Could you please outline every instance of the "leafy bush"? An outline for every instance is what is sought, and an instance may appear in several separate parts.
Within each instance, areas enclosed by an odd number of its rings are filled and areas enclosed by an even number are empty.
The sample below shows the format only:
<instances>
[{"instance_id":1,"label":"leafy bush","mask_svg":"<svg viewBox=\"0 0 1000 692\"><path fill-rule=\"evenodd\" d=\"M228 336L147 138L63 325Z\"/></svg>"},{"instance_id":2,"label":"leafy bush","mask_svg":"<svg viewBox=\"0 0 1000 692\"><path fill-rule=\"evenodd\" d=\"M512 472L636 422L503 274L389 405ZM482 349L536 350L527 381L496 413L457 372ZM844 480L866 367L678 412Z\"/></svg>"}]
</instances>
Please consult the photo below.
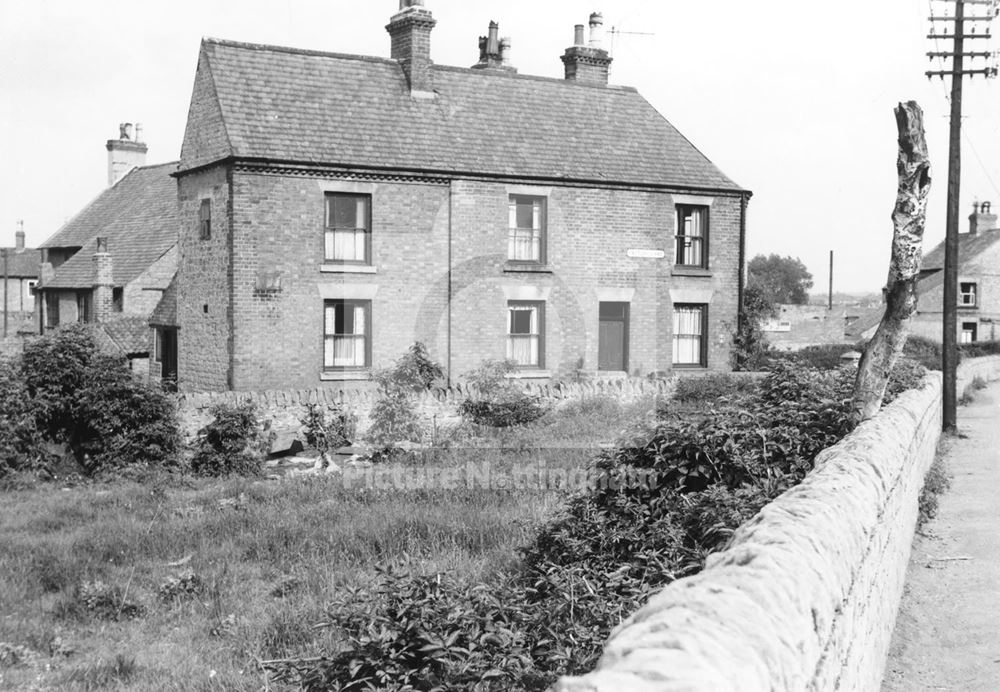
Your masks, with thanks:
<instances>
[{"instance_id":1,"label":"leafy bush","mask_svg":"<svg viewBox=\"0 0 1000 692\"><path fill-rule=\"evenodd\" d=\"M694 403L713 402L721 398L744 393L756 387L756 381L748 376L736 376L724 373L722 374L710 374L699 376L678 378L673 396L673 400L686 403Z\"/></svg>"},{"instance_id":2,"label":"leafy bush","mask_svg":"<svg viewBox=\"0 0 1000 692\"><path fill-rule=\"evenodd\" d=\"M743 294L743 308L742 317L733 339L734 343L732 358L734 369L743 371L760 370L766 365L770 347L763 329L763 322L775 316L776 312L774 304L767 298L764 288L751 276Z\"/></svg>"},{"instance_id":3,"label":"leafy bush","mask_svg":"<svg viewBox=\"0 0 1000 692\"><path fill-rule=\"evenodd\" d=\"M977 342L958 345L961 357L972 358L1000 354L1000 341L981 341Z\"/></svg>"},{"instance_id":4,"label":"leafy bush","mask_svg":"<svg viewBox=\"0 0 1000 692\"><path fill-rule=\"evenodd\" d=\"M343 648L323 659L289 663L278 670L278 679L300 683L305 690L387 689L546 690L559 675L583 673L593 667L612 628L663 585L701 570L706 555L723 548L735 529L783 491L798 483L811 468L817 453L842 438L854 426L850 402L855 370L847 367L824 371L783 363L756 386L734 394L696 421L675 418L660 420L630 442L602 455L596 462L598 481L593 490L575 496L524 551L517 570L480 585L459 584L442 576L385 573L370 587L347 592L329 607L326 625L343 635ZM909 362L893 373L890 398L923 370Z\"/></svg>"},{"instance_id":5,"label":"leafy bush","mask_svg":"<svg viewBox=\"0 0 1000 692\"><path fill-rule=\"evenodd\" d=\"M529 396L516 384L506 377L517 370L517 362L510 360L488 360L483 361L478 368L465 375L474 392L459 405L459 412L466 420L475 424L503 428L528 424L542 417L548 409L536 399Z\"/></svg>"},{"instance_id":6,"label":"leafy bush","mask_svg":"<svg viewBox=\"0 0 1000 692\"><path fill-rule=\"evenodd\" d=\"M83 325L72 325L25 344L20 370L37 428L48 440L67 443L84 472L90 474L103 470L141 463L154 466L173 464L179 447L179 435L173 402L164 392L135 380L124 358L105 355L99 352L89 331Z\"/></svg>"},{"instance_id":7,"label":"leafy bush","mask_svg":"<svg viewBox=\"0 0 1000 692\"><path fill-rule=\"evenodd\" d=\"M840 358L846 353L852 351L854 347L848 344L827 344L825 345L810 346L793 353L795 361L809 367L830 370L840 367L845 362Z\"/></svg>"},{"instance_id":8,"label":"leafy bush","mask_svg":"<svg viewBox=\"0 0 1000 692\"><path fill-rule=\"evenodd\" d=\"M929 370L941 370L942 366L942 349L941 344L925 337L914 335L910 335L907 339L903 351L904 355L920 363Z\"/></svg>"},{"instance_id":9,"label":"leafy bush","mask_svg":"<svg viewBox=\"0 0 1000 692\"><path fill-rule=\"evenodd\" d=\"M14 362L0 358L0 479L15 471L32 471L43 467L48 456L43 447L42 434L37 425L34 407L20 371Z\"/></svg>"},{"instance_id":10,"label":"leafy bush","mask_svg":"<svg viewBox=\"0 0 1000 692\"><path fill-rule=\"evenodd\" d=\"M371 415L371 424L366 437L375 449L374 458L384 458L391 454L396 445L402 442L416 442L421 439L423 431L414 400L414 394L429 389L443 374L441 367L431 360L423 344L417 341L391 368L377 371L372 375L378 387L379 396L372 408Z\"/></svg>"},{"instance_id":11,"label":"leafy bush","mask_svg":"<svg viewBox=\"0 0 1000 692\"><path fill-rule=\"evenodd\" d=\"M208 476L255 475L260 474L264 459L273 437L269 424L259 421L257 408L251 401L239 405L217 404L212 409L213 421L199 431L194 455L191 463L194 473Z\"/></svg>"},{"instance_id":12,"label":"leafy bush","mask_svg":"<svg viewBox=\"0 0 1000 692\"><path fill-rule=\"evenodd\" d=\"M349 444L353 441L356 431L356 418L348 412L338 407L332 407L329 411L331 418L327 420L327 411L315 404L306 404L306 413L301 422L305 429L306 444L323 454Z\"/></svg>"}]
</instances>

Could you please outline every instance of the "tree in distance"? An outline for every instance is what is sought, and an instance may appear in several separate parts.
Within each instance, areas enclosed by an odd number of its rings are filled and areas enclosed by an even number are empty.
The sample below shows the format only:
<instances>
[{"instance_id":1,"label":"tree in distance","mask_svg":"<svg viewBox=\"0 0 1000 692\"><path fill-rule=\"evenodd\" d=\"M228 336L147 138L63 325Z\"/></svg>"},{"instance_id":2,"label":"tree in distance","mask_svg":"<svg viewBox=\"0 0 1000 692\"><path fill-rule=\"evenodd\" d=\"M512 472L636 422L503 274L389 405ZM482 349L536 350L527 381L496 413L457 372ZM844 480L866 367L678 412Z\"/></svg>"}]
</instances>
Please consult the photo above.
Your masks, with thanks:
<instances>
[{"instance_id":1,"label":"tree in distance","mask_svg":"<svg viewBox=\"0 0 1000 692\"><path fill-rule=\"evenodd\" d=\"M748 284L759 286L768 301L775 304L790 304L803 305L809 302L809 290L813 285L813 277L801 260L790 256L782 257L776 254L758 255L751 259L748 266L749 274Z\"/></svg>"}]
</instances>

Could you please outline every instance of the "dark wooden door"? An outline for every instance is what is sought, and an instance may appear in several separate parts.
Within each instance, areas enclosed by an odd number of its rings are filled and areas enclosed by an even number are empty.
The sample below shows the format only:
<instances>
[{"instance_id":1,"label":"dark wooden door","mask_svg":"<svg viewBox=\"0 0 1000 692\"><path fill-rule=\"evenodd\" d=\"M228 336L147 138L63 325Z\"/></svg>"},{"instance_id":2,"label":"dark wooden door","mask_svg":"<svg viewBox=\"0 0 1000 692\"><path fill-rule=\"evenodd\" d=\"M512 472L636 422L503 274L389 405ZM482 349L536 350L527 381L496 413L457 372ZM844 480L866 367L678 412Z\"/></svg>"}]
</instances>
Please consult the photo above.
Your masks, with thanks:
<instances>
[{"instance_id":1,"label":"dark wooden door","mask_svg":"<svg viewBox=\"0 0 1000 692\"><path fill-rule=\"evenodd\" d=\"M628 371L628 303L616 302L601 302L599 306L599 338L598 369L602 371Z\"/></svg>"},{"instance_id":2,"label":"dark wooden door","mask_svg":"<svg viewBox=\"0 0 1000 692\"><path fill-rule=\"evenodd\" d=\"M177 329L163 329L162 336L162 350L161 377L165 387L169 389L176 388L178 362L177 364Z\"/></svg>"}]
</instances>

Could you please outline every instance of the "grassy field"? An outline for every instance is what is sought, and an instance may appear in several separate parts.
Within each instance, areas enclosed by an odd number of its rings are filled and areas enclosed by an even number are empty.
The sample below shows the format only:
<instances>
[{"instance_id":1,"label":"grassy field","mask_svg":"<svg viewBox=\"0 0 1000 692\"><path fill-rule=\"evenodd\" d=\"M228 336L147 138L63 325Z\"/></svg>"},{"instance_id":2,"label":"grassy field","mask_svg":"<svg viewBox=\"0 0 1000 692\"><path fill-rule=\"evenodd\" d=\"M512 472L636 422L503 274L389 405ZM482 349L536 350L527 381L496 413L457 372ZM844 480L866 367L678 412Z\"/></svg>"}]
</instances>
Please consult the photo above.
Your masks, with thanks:
<instances>
[{"instance_id":1,"label":"grassy field","mask_svg":"<svg viewBox=\"0 0 1000 692\"><path fill-rule=\"evenodd\" d=\"M400 567L472 580L509 569L517 559L516 551L567 497L565 486L510 488L501 483L466 485L462 469L468 464L504 479L512 469L541 464L550 469L585 469L599 448L654 408L652 400L625 407L600 399L562 407L526 430L494 434L470 433L418 463L458 470L455 488L400 489L391 469L378 471L391 487L371 487L330 474L271 481L158 476L139 482L118 481L67 487L50 484L0 494L0 689L114 690L258 690L270 688L259 661L315 655L336 645L329 630L315 628L334 593L372 579L379 569ZM395 475L396 480L414 472L414 461Z\"/></svg>"}]
</instances>

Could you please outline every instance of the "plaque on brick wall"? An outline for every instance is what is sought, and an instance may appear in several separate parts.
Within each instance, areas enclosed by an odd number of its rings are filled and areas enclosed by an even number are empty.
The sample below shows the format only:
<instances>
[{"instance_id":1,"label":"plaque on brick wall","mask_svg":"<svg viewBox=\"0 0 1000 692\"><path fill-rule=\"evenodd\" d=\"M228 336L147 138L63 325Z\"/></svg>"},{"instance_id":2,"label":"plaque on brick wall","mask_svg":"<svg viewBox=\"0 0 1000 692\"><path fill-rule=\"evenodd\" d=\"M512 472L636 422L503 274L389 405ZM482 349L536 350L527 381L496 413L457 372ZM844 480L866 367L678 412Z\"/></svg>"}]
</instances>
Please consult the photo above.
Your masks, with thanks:
<instances>
[{"instance_id":1,"label":"plaque on brick wall","mask_svg":"<svg viewBox=\"0 0 1000 692\"><path fill-rule=\"evenodd\" d=\"M639 258L662 259L666 256L663 250L631 248L627 250L627 256L631 258Z\"/></svg>"}]
</instances>

